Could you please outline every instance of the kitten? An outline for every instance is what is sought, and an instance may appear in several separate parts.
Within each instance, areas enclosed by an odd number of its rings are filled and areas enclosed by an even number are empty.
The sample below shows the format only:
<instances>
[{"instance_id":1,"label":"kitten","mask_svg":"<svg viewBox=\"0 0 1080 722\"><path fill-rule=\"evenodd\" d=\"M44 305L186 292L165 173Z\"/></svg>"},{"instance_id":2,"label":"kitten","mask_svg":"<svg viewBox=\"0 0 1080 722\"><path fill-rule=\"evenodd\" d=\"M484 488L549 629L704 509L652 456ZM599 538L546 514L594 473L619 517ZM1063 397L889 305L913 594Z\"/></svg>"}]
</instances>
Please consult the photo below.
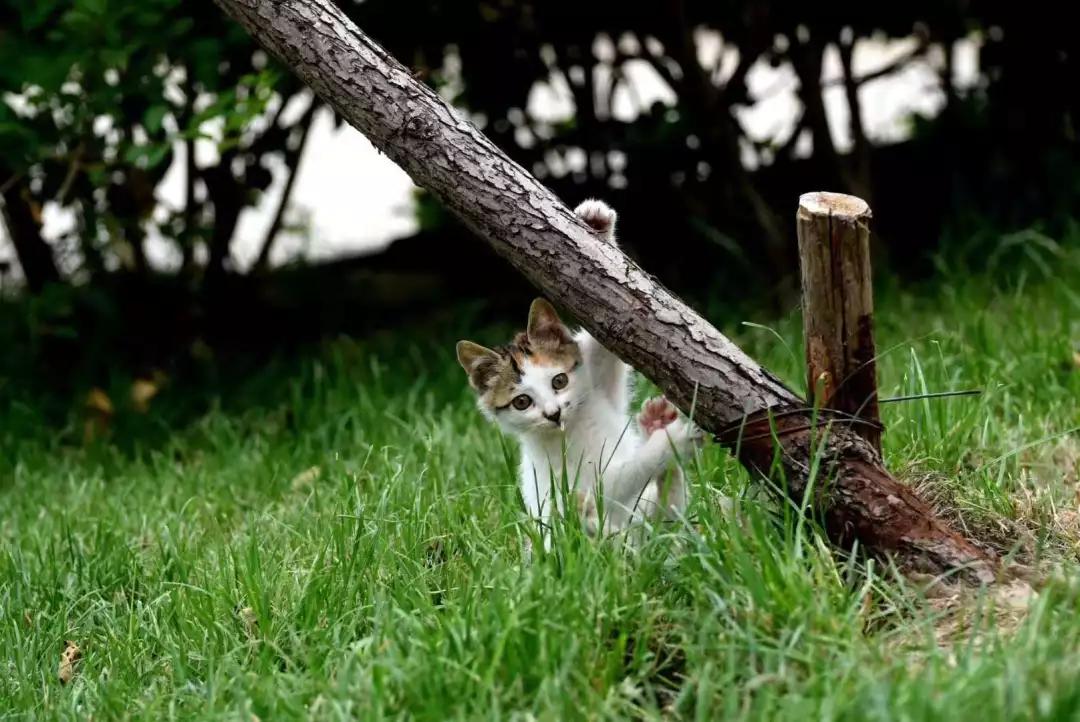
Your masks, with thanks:
<instances>
[{"instance_id":1,"label":"kitten","mask_svg":"<svg viewBox=\"0 0 1080 722\"><path fill-rule=\"evenodd\" d=\"M571 333L548 302L538 298L531 306L526 330L506 346L492 350L466 340L457 344L457 356L479 398L478 405L484 415L517 439L521 447L520 490L530 513L550 528L551 515L562 512L562 485L567 483L584 525L591 534L599 531L602 499L604 532L619 531L645 518L678 515L686 506L686 486L680 469L672 462L691 453L701 433L663 397L646 401L635 421L629 415L631 369L583 330ZM589 199L574 211L605 241L614 244L615 212L603 202ZM544 533L545 547L551 542Z\"/></svg>"}]
</instances>

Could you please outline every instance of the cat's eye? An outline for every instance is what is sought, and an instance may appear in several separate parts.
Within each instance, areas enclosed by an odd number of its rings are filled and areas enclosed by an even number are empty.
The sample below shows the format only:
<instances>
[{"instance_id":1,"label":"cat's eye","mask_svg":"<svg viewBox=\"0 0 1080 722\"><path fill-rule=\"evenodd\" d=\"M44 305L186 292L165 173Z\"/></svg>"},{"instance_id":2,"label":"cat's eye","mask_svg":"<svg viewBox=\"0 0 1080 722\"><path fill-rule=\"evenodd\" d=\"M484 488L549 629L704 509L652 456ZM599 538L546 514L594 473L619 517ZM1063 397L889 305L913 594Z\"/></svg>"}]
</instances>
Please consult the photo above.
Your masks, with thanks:
<instances>
[{"instance_id":1,"label":"cat's eye","mask_svg":"<svg viewBox=\"0 0 1080 722\"><path fill-rule=\"evenodd\" d=\"M568 377L566 373L560 373L553 377L551 382L553 389L558 390L564 389L568 384Z\"/></svg>"},{"instance_id":2,"label":"cat's eye","mask_svg":"<svg viewBox=\"0 0 1080 722\"><path fill-rule=\"evenodd\" d=\"M532 404L532 400L528 395L522 394L513 398L511 402L514 408L520 411L527 410Z\"/></svg>"}]
</instances>

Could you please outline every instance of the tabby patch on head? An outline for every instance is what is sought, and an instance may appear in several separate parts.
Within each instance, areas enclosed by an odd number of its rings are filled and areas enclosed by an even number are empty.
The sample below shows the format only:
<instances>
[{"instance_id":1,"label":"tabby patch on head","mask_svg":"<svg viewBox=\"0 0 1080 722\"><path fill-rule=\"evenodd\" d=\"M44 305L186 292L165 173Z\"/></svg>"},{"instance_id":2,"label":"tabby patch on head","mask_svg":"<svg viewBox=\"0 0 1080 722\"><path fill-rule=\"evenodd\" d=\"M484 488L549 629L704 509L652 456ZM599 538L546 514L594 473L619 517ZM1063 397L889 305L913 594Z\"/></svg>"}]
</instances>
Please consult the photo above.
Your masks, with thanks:
<instances>
[{"instance_id":1,"label":"tabby patch on head","mask_svg":"<svg viewBox=\"0 0 1080 722\"><path fill-rule=\"evenodd\" d=\"M457 345L457 355L459 362L468 375L471 386L477 391L484 403L493 409L499 409L508 405L517 393L526 364L551 367L566 371L572 370L581 360L580 350L553 307L545 299L536 299L531 306L526 331L517 334L509 345L491 349L469 341L460 341Z\"/></svg>"}]
</instances>

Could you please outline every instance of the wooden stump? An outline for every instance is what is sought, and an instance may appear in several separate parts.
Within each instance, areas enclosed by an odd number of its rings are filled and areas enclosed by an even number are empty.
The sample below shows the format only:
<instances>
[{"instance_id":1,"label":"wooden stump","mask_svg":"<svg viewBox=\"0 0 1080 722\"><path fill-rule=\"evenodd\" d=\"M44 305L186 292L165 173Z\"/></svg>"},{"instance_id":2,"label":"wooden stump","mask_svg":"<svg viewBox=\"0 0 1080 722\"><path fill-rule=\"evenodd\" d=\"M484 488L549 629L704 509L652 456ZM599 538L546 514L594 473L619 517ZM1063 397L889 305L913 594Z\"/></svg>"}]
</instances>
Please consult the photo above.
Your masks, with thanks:
<instances>
[{"instance_id":1,"label":"wooden stump","mask_svg":"<svg viewBox=\"0 0 1080 722\"><path fill-rule=\"evenodd\" d=\"M816 407L837 411L849 417L857 417L864 423L853 423L854 429L880 453L881 424L879 419L873 327L873 302L869 244L871 211L866 202L854 196L820 192L801 195L797 216L797 227L801 268L804 333L806 346L808 401Z\"/></svg>"}]
</instances>

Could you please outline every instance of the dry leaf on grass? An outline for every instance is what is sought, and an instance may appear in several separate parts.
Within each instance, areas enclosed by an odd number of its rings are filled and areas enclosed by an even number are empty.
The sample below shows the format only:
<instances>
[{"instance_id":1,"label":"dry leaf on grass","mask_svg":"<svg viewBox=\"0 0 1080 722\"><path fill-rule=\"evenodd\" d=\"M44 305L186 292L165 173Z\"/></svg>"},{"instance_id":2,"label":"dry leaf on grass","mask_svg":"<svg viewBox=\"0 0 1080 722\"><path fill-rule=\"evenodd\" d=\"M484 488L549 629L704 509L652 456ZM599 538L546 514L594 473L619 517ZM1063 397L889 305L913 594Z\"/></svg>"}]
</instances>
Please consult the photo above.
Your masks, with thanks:
<instances>
[{"instance_id":1,"label":"dry leaf on grass","mask_svg":"<svg viewBox=\"0 0 1080 722\"><path fill-rule=\"evenodd\" d=\"M114 407L111 400L105 391L95 387L88 393L84 403L85 416L84 433L84 443L89 443L102 436L107 432L114 413Z\"/></svg>"},{"instance_id":2,"label":"dry leaf on grass","mask_svg":"<svg viewBox=\"0 0 1080 722\"><path fill-rule=\"evenodd\" d=\"M245 632L249 638L254 639L258 636L258 621L255 613L252 607L244 607L238 611L238 615L244 627Z\"/></svg>"},{"instance_id":3,"label":"dry leaf on grass","mask_svg":"<svg viewBox=\"0 0 1080 722\"><path fill-rule=\"evenodd\" d=\"M313 466L296 475L292 480L291 487L295 492L308 486L319 478L321 474L321 468L318 466Z\"/></svg>"},{"instance_id":4,"label":"dry leaf on grass","mask_svg":"<svg viewBox=\"0 0 1080 722\"><path fill-rule=\"evenodd\" d=\"M105 391L99 388L95 387L88 392L85 402L86 409L90 412L111 416L114 412L114 408L110 398Z\"/></svg>"},{"instance_id":5,"label":"dry leaf on grass","mask_svg":"<svg viewBox=\"0 0 1080 722\"><path fill-rule=\"evenodd\" d=\"M77 663L82 659L82 653L78 646L73 641L67 640L58 666L58 677L61 684L69 684L75 675Z\"/></svg>"},{"instance_id":6,"label":"dry leaf on grass","mask_svg":"<svg viewBox=\"0 0 1080 722\"><path fill-rule=\"evenodd\" d=\"M152 374L151 378L140 378L133 381L130 391L130 398L133 409L139 413L145 413L149 410L150 402L160 391L166 380L165 375L159 371Z\"/></svg>"}]
</instances>

